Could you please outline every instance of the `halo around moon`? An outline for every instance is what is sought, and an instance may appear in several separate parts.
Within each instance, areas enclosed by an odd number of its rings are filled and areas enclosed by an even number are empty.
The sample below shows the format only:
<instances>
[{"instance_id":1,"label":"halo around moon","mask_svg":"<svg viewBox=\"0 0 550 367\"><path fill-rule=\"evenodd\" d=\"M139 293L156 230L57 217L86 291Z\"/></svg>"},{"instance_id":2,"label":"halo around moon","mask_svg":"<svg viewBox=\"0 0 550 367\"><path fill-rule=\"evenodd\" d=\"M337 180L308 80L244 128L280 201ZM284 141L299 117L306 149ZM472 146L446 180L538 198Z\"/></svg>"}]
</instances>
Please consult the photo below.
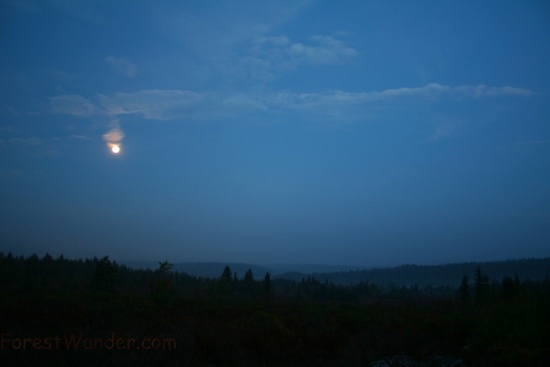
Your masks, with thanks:
<instances>
[{"instance_id":1,"label":"halo around moon","mask_svg":"<svg viewBox=\"0 0 550 367\"><path fill-rule=\"evenodd\" d=\"M124 137L124 134L122 130L118 126L113 128L103 135L103 139L106 143L108 147L113 154L119 154L121 151L121 147L120 145Z\"/></svg>"}]
</instances>

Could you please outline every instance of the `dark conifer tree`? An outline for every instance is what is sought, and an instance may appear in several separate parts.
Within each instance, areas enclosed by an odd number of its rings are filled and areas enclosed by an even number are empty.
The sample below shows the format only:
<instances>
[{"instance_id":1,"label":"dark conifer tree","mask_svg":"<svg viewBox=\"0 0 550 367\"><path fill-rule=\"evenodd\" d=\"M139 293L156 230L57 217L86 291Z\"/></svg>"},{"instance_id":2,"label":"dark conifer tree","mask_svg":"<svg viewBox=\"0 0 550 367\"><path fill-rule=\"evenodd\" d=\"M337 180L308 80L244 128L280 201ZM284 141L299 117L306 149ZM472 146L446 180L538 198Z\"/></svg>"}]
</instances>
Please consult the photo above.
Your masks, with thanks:
<instances>
[{"instance_id":1,"label":"dark conifer tree","mask_svg":"<svg viewBox=\"0 0 550 367\"><path fill-rule=\"evenodd\" d=\"M223 293L221 294L226 294L230 292L233 287L232 280L233 278L231 270L229 266L226 266L219 280L218 285L219 292Z\"/></svg>"},{"instance_id":2,"label":"dark conifer tree","mask_svg":"<svg viewBox=\"0 0 550 367\"><path fill-rule=\"evenodd\" d=\"M488 300L489 292L489 279L488 275L482 272L480 267L477 267L475 275L474 294L476 304L479 305L484 303Z\"/></svg>"},{"instance_id":3,"label":"dark conifer tree","mask_svg":"<svg viewBox=\"0 0 550 367\"><path fill-rule=\"evenodd\" d=\"M267 272L264 279L264 293L267 295L269 295L271 290L271 277L269 272Z\"/></svg>"},{"instance_id":4,"label":"dark conifer tree","mask_svg":"<svg viewBox=\"0 0 550 367\"><path fill-rule=\"evenodd\" d=\"M470 289L469 280L467 276L464 276L458 290L459 294L460 301L461 301L463 305L467 305L469 303L470 295Z\"/></svg>"},{"instance_id":5,"label":"dark conifer tree","mask_svg":"<svg viewBox=\"0 0 550 367\"><path fill-rule=\"evenodd\" d=\"M159 262L159 268L155 272L155 278L150 281L150 289L152 295L166 295L169 291L172 285L170 277L170 272L174 264L172 264L167 261L163 262Z\"/></svg>"},{"instance_id":6,"label":"dark conifer tree","mask_svg":"<svg viewBox=\"0 0 550 367\"><path fill-rule=\"evenodd\" d=\"M100 260L97 261L96 268L91 282L89 286L90 289L95 292L99 292L103 291L110 292L116 292L116 277L117 269L110 261L107 255Z\"/></svg>"},{"instance_id":7,"label":"dark conifer tree","mask_svg":"<svg viewBox=\"0 0 550 367\"><path fill-rule=\"evenodd\" d=\"M223 274L222 272L221 279L219 280L230 282L232 281L232 272L229 266L226 266L224 269Z\"/></svg>"},{"instance_id":8,"label":"dark conifer tree","mask_svg":"<svg viewBox=\"0 0 550 367\"><path fill-rule=\"evenodd\" d=\"M253 282L254 278L252 270L249 268L246 272L244 277L244 281L248 283L249 283Z\"/></svg>"}]
</instances>

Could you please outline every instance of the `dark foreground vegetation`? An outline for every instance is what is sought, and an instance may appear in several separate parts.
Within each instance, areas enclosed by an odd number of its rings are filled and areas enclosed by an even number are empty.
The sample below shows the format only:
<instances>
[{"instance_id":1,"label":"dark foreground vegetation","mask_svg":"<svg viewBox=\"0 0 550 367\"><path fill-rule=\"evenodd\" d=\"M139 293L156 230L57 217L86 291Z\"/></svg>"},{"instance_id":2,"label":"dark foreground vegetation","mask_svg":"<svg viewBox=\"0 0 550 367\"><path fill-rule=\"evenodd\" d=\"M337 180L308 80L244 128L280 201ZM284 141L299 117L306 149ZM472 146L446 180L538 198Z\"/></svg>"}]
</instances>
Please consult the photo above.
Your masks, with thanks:
<instances>
[{"instance_id":1,"label":"dark foreground vegetation","mask_svg":"<svg viewBox=\"0 0 550 367\"><path fill-rule=\"evenodd\" d=\"M269 273L255 277L251 270L240 279L227 267L217 279L198 278L172 271L169 262L160 262L157 270L134 270L111 262L108 258L79 260L32 256L26 258L0 253L0 299L1 365L116 366L457 366L543 366L550 358L550 281L522 279L514 275L491 280L481 267L472 274L464 274L462 282L451 289L412 286L381 289L367 282L346 286L319 281L313 277L299 280L272 279Z\"/></svg>"}]
</instances>

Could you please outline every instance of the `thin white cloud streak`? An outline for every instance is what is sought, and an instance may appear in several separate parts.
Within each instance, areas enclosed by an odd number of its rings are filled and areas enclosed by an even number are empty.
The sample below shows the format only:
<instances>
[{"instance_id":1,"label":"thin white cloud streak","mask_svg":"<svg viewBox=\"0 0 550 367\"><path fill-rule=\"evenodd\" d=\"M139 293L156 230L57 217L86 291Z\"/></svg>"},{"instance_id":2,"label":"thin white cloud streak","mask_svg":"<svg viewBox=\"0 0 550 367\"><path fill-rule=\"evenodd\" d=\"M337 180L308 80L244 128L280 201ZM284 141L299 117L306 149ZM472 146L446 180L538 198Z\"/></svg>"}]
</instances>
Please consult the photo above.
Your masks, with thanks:
<instances>
[{"instance_id":1,"label":"thin white cloud streak","mask_svg":"<svg viewBox=\"0 0 550 367\"><path fill-rule=\"evenodd\" d=\"M12 137L8 139L0 139L0 146L37 146L49 144L63 139L71 141L75 141L94 140L91 137L83 135L73 135L68 136L64 137L52 137L44 139L45 138L31 137Z\"/></svg>"},{"instance_id":2,"label":"thin white cloud streak","mask_svg":"<svg viewBox=\"0 0 550 367\"><path fill-rule=\"evenodd\" d=\"M460 132L465 125L468 125L468 120L460 117L449 115L439 115L437 114L429 119L431 121L432 127L431 136L425 139L424 143L432 142L449 138L455 135Z\"/></svg>"},{"instance_id":3,"label":"thin white cloud streak","mask_svg":"<svg viewBox=\"0 0 550 367\"><path fill-rule=\"evenodd\" d=\"M356 50L348 46L343 42L332 37L326 36L315 36L311 38L319 45L314 46L310 46L299 43L295 43L288 48L287 53L292 57L309 64L335 64L349 61L355 58L359 54Z\"/></svg>"},{"instance_id":4,"label":"thin white cloud streak","mask_svg":"<svg viewBox=\"0 0 550 367\"><path fill-rule=\"evenodd\" d=\"M239 93L234 95L224 95L213 93L201 93L188 90L143 90L132 93L118 93L112 96L99 95L95 104L85 98L74 95L51 97L48 112L81 116L106 115L110 116L137 115L149 120L192 119L229 115L243 114L261 111L267 112L280 110L309 111L313 114L327 113L327 109L338 112L333 115L345 115L350 107L369 108L380 102L388 103L396 109L405 101L419 102L426 101L433 103L446 99L459 101L470 99L492 98L501 96L518 97L530 96L534 93L525 89L507 86L501 87L490 87L485 85L469 86L449 86L433 83L422 87L389 89L380 91L366 92L329 91L318 93L271 92L260 94Z\"/></svg>"},{"instance_id":5,"label":"thin white cloud streak","mask_svg":"<svg viewBox=\"0 0 550 367\"><path fill-rule=\"evenodd\" d=\"M221 105L224 110L231 110L235 111L246 110L251 111L264 110L267 108L259 100L255 100L243 94L233 96L229 97L222 100Z\"/></svg>"},{"instance_id":6,"label":"thin white cloud streak","mask_svg":"<svg viewBox=\"0 0 550 367\"><path fill-rule=\"evenodd\" d=\"M319 93L303 93L281 92L266 97L264 103L272 108L284 110L291 110L307 112L317 116L322 115L328 117L349 119L364 118L364 114L358 112L390 107L393 111L405 108L420 108L421 105L432 104L445 100L463 101L469 99L477 99L501 96L529 96L533 94L530 90L506 86L502 87L488 87L484 85L472 86L462 86L454 87L433 83L422 87L410 88L387 89L382 91L361 92L330 91Z\"/></svg>"},{"instance_id":7,"label":"thin white cloud streak","mask_svg":"<svg viewBox=\"0 0 550 367\"><path fill-rule=\"evenodd\" d=\"M48 100L48 105L47 110L52 113L57 114L65 115L84 116L89 116L94 114L98 112L95 107L94 104L87 99L81 96L77 95L59 95L61 96L50 97Z\"/></svg>"},{"instance_id":8,"label":"thin white cloud streak","mask_svg":"<svg viewBox=\"0 0 550 367\"><path fill-rule=\"evenodd\" d=\"M504 87L488 87L484 85L451 87L435 83L431 83L423 87L411 88L406 87L395 89L388 89L381 91L352 93L354 92L334 91L321 93L299 94L288 94L283 97L284 103L296 106L302 106L314 104L360 104L379 101L399 99L412 97L426 99L437 99L446 96L457 99L468 98L477 98L497 96L529 96L533 94L530 90L506 86Z\"/></svg>"},{"instance_id":9,"label":"thin white cloud streak","mask_svg":"<svg viewBox=\"0 0 550 367\"><path fill-rule=\"evenodd\" d=\"M311 37L315 45L310 45L298 42L293 44L287 36L267 36L257 37L248 51L251 54L260 59L265 59L266 62L288 64L296 67L299 63L312 64L333 64L346 62L352 60L358 56L358 52L354 49L347 45L342 41L329 36L323 36L320 35Z\"/></svg>"},{"instance_id":10,"label":"thin white cloud streak","mask_svg":"<svg viewBox=\"0 0 550 367\"><path fill-rule=\"evenodd\" d=\"M9 144L14 145L18 145L37 146L43 144L43 140L39 138L35 137L23 138L15 137L13 137L8 140Z\"/></svg>"},{"instance_id":11,"label":"thin white cloud streak","mask_svg":"<svg viewBox=\"0 0 550 367\"><path fill-rule=\"evenodd\" d=\"M313 44L306 44L299 42L292 43L288 37L282 35L280 36L262 36L254 38L252 46L248 50L248 56L244 58L243 62L249 75L254 78L264 81L269 81L286 72L292 71L303 65L328 65L345 64L353 61L358 57L359 53L344 42L333 37L319 35L311 37Z\"/></svg>"},{"instance_id":12,"label":"thin white cloud streak","mask_svg":"<svg viewBox=\"0 0 550 367\"><path fill-rule=\"evenodd\" d=\"M195 115L201 106L206 107L208 97L204 94L185 90L143 90L133 93L118 93L111 97L103 95L99 95L99 104L105 114L112 115L122 115L135 114L140 115L147 119L160 120L179 118L186 118Z\"/></svg>"},{"instance_id":13,"label":"thin white cloud streak","mask_svg":"<svg viewBox=\"0 0 550 367\"><path fill-rule=\"evenodd\" d=\"M111 56L107 56L104 60L113 70L122 75L128 78L134 78L137 72L137 66L128 60L124 58L118 58Z\"/></svg>"},{"instance_id":14,"label":"thin white cloud streak","mask_svg":"<svg viewBox=\"0 0 550 367\"><path fill-rule=\"evenodd\" d=\"M71 135L67 138L70 140L77 141L87 141L94 140L91 137L83 135Z\"/></svg>"}]
</instances>

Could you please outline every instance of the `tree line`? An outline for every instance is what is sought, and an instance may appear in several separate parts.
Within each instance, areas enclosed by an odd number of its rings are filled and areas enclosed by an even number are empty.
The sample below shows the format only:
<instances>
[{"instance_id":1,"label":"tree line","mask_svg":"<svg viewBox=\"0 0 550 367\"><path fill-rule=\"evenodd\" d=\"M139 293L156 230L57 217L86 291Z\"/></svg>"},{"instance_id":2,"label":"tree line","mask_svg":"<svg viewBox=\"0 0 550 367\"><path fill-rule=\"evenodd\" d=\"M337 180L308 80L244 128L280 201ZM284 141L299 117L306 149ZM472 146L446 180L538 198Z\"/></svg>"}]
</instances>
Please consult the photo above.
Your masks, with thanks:
<instances>
[{"instance_id":1,"label":"tree line","mask_svg":"<svg viewBox=\"0 0 550 367\"><path fill-rule=\"evenodd\" d=\"M42 258L35 254L26 257L0 252L0 285L4 292L22 293L32 291L59 291L83 293L90 292L105 292L109 293L126 292L150 296L160 300L178 296L204 296L265 298L269 299L356 302L379 300L416 301L427 301L437 299L456 301L464 305L479 305L497 301L509 301L550 297L550 282L548 278L540 280L520 279L517 274L513 277L506 275L499 279L490 279L487 273L478 266L474 274L464 274L461 283L454 286L436 286L426 285L420 286L416 284L380 286L366 280L350 285L333 283L327 279L321 280L312 275L305 276L299 279L272 278L269 271L257 277L250 268L241 279L227 265L218 278L206 278L193 276L172 270L173 265L167 261L159 261L157 270L145 269L134 269L110 260L108 256L83 259L67 259L61 254L57 259L46 253Z\"/></svg>"},{"instance_id":2,"label":"tree line","mask_svg":"<svg viewBox=\"0 0 550 367\"><path fill-rule=\"evenodd\" d=\"M0 252L0 321L4 340L28 337L42 338L67 334L101 338L115 334L130 338L168 338L177 341L177 349L169 351L120 350L74 351L51 351L19 350L7 341L0 353L0 359L11 365L37 365L47 360L57 365L214 365L265 366L288 365L332 365L361 366L396 355L413 358L417 366L431 365L442 356L450 356L445 365L514 366L521 365L544 366L550 358L550 281L523 279L516 275L492 279L481 266L464 276L455 286L397 285L381 287L367 281L351 285L338 284L310 275L294 280L274 278L269 273L255 274L250 268L241 278L227 265L218 277L202 278L175 271L169 261L159 261L156 269L133 269L119 264L108 257L85 259L30 255L26 257Z\"/></svg>"}]
</instances>

